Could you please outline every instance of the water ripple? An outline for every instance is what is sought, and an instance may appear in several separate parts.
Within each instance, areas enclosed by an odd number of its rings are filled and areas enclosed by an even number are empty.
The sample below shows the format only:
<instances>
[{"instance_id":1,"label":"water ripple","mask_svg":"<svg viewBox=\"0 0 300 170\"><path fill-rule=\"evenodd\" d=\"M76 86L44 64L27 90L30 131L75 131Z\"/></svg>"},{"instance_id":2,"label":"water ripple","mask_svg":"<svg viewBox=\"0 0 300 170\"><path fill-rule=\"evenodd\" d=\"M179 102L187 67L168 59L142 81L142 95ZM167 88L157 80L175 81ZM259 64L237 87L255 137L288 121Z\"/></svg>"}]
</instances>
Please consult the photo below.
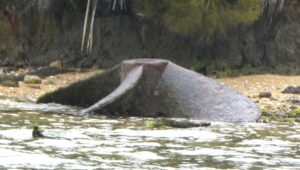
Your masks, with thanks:
<instances>
[{"instance_id":1,"label":"water ripple","mask_svg":"<svg viewBox=\"0 0 300 170\"><path fill-rule=\"evenodd\" d=\"M177 129L168 128L160 129L147 129L146 122L150 119L142 118L126 118L112 119L99 116L76 116L77 108L53 104L44 104L24 103L0 98L0 169L117 169L266 169L297 169L300 165L300 125L284 123L264 124L232 124L214 122L211 127L203 128ZM47 138L32 139L31 135L34 124L40 126Z\"/></svg>"}]
</instances>

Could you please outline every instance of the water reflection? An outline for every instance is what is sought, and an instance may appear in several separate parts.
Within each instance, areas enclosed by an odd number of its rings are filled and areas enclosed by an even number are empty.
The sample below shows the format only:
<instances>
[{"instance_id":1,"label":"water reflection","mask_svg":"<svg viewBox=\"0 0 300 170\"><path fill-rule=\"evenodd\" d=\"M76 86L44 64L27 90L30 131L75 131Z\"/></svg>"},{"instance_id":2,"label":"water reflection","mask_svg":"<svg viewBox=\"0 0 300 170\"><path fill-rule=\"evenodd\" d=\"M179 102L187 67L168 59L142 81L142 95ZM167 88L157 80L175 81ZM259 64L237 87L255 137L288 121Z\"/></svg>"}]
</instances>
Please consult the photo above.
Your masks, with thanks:
<instances>
[{"instance_id":1,"label":"water reflection","mask_svg":"<svg viewBox=\"0 0 300 170\"><path fill-rule=\"evenodd\" d=\"M282 123L266 124L235 124L213 123L211 127L206 128L172 129L151 130L146 128L146 118L111 119L98 116L76 116L77 108L51 104L44 104L22 103L5 99L1 99L0 104L0 169L16 169L20 168L39 169L116 169L120 168L125 169L199 169L211 168L222 169L226 168L235 169L257 169L261 168L296 169L300 166L300 124L286 124ZM48 138L32 139L31 132L33 125L39 125Z\"/></svg>"}]
</instances>

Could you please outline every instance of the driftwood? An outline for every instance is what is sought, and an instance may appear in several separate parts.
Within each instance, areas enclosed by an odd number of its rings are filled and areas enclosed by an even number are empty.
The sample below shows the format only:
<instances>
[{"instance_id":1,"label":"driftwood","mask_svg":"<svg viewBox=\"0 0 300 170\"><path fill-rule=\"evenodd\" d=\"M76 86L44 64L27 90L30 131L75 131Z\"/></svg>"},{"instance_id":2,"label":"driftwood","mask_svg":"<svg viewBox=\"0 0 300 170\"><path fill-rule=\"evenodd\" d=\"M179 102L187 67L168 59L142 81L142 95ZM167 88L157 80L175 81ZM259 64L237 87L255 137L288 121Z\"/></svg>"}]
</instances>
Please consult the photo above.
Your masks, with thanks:
<instances>
[{"instance_id":1,"label":"driftwood","mask_svg":"<svg viewBox=\"0 0 300 170\"><path fill-rule=\"evenodd\" d=\"M179 117L213 121L238 122L254 122L259 118L261 114L258 107L250 99L226 86L195 72L181 67L167 60L157 59L137 59L133 60L125 60L120 64L102 74L93 77L87 80L81 81L38 98L38 102L51 102L86 107L79 114L86 114L94 112L102 114L125 116L168 117Z\"/></svg>"}]
</instances>

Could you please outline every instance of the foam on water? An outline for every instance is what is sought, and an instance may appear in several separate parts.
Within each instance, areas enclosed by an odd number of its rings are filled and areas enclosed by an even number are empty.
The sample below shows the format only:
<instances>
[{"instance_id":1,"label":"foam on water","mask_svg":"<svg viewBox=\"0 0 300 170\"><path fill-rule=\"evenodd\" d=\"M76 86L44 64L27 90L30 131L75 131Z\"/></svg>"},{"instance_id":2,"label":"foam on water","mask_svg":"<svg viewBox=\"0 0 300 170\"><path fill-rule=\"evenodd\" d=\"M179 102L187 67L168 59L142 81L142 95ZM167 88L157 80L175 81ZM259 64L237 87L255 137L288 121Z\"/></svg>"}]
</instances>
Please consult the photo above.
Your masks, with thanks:
<instances>
[{"instance_id":1,"label":"foam on water","mask_svg":"<svg viewBox=\"0 0 300 170\"><path fill-rule=\"evenodd\" d=\"M264 168L275 169L295 169L300 167L300 125L283 123L265 124L241 124L213 123L211 127L203 128L175 129L168 128L160 129L147 129L146 122L150 119L144 118L120 118L112 119L101 116L76 116L77 108L53 104L43 104L25 103L2 99L0 103L0 169L20 169L24 168L35 169L149 169L226 169L260 169ZM31 136L33 125L39 125L47 137L34 139Z\"/></svg>"}]
</instances>

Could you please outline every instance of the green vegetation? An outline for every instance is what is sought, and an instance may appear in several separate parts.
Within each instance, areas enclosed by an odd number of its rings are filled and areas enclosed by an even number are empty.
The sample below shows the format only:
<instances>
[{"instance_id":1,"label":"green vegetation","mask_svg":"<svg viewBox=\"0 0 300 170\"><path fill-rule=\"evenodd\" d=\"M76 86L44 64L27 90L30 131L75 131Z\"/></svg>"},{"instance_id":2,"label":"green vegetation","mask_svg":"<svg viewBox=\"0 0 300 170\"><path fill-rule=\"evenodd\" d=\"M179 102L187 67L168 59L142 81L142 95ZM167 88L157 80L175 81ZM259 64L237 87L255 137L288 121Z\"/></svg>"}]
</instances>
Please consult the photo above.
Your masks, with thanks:
<instances>
[{"instance_id":1,"label":"green vegetation","mask_svg":"<svg viewBox=\"0 0 300 170\"><path fill-rule=\"evenodd\" d=\"M268 113L269 111L269 109L267 108L262 108L261 111L261 113Z\"/></svg>"},{"instance_id":2,"label":"green vegetation","mask_svg":"<svg viewBox=\"0 0 300 170\"><path fill-rule=\"evenodd\" d=\"M295 118L291 117L287 117L283 118L283 120L284 122L293 123L295 122Z\"/></svg>"},{"instance_id":3,"label":"green vegetation","mask_svg":"<svg viewBox=\"0 0 300 170\"><path fill-rule=\"evenodd\" d=\"M157 119L159 120L155 120L147 121L146 123L146 127L150 129L161 128L166 127L166 125L164 119Z\"/></svg>"},{"instance_id":4,"label":"green vegetation","mask_svg":"<svg viewBox=\"0 0 300 170\"><path fill-rule=\"evenodd\" d=\"M291 113L289 113L291 117L299 117L300 115L300 107L299 107L291 111L289 112Z\"/></svg>"},{"instance_id":5,"label":"green vegetation","mask_svg":"<svg viewBox=\"0 0 300 170\"><path fill-rule=\"evenodd\" d=\"M214 34L219 33L225 34L226 29L242 23L250 23L256 20L260 15L262 6L255 0L209 0L211 1L203 0L155 0L157 1L149 0L133 0L133 9L138 13L149 19L153 19L161 21L166 28L173 32L183 34L193 34L202 39L207 40L211 40Z\"/></svg>"},{"instance_id":6,"label":"green vegetation","mask_svg":"<svg viewBox=\"0 0 300 170\"><path fill-rule=\"evenodd\" d=\"M241 73L240 74L238 70L234 70L230 68L227 69L225 69L218 71L216 71L215 75L217 78L232 77L236 77L240 75Z\"/></svg>"}]
</instances>

